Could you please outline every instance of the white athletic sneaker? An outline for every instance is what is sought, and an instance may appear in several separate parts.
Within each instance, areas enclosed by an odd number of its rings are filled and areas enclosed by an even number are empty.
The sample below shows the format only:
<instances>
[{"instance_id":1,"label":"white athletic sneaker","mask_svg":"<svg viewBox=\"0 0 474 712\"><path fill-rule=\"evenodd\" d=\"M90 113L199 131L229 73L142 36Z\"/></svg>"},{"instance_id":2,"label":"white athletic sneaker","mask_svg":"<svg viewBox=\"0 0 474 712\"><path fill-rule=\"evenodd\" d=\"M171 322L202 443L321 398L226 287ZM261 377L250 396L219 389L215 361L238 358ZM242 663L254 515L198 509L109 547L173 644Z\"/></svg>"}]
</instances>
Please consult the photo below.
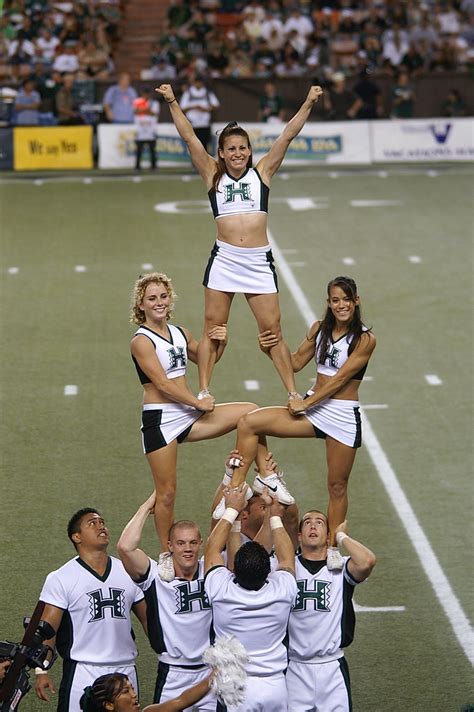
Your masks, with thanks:
<instances>
[{"instance_id":1,"label":"white athletic sneaker","mask_svg":"<svg viewBox=\"0 0 474 712\"><path fill-rule=\"evenodd\" d=\"M225 511L226 507L225 503L225 499L226 498L222 497L212 514L212 518L216 520L220 519L223 515ZM247 502L253 495L253 491L247 484L247 488L245 496Z\"/></svg>"},{"instance_id":2,"label":"white athletic sneaker","mask_svg":"<svg viewBox=\"0 0 474 712\"><path fill-rule=\"evenodd\" d=\"M326 565L329 570L342 570L344 563L343 558L337 547L333 547L329 546L327 550L327 561Z\"/></svg>"},{"instance_id":3,"label":"white athletic sneaker","mask_svg":"<svg viewBox=\"0 0 474 712\"><path fill-rule=\"evenodd\" d=\"M283 478L283 473L277 472L265 477L259 474L255 478L253 485L254 492L261 494L266 486L270 492L271 496L276 497L280 503L287 505L295 504L295 500L289 491Z\"/></svg>"},{"instance_id":4,"label":"white athletic sneaker","mask_svg":"<svg viewBox=\"0 0 474 712\"><path fill-rule=\"evenodd\" d=\"M160 579L167 582L171 582L175 577L175 573L174 566L172 558L172 554L169 552L163 552L159 554L158 565L158 572Z\"/></svg>"}]
</instances>

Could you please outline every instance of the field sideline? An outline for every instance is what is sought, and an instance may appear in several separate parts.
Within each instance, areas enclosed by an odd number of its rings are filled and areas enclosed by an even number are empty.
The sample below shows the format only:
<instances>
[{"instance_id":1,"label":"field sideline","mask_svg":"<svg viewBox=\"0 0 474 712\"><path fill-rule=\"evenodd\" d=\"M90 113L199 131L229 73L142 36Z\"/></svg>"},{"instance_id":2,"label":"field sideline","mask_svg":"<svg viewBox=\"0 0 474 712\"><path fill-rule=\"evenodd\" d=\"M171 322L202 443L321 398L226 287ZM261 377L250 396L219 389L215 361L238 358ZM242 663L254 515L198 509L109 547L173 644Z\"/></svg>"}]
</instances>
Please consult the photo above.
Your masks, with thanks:
<instances>
[{"instance_id":1,"label":"field sideline","mask_svg":"<svg viewBox=\"0 0 474 712\"><path fill-rule=\"evenodd\" d=\"M360 392L364 418L364 446L359 451L350 482L349 530L378 554L378 564L369 582L355 592L359 611L355 642L348 652L356 712L458 712L474 701L473 664L472 526L472 166L440 168L413 166L372 170L287 170L274 179L270 199L270 229L279 277L284 335L293 350L314 318L323 313L326 282L337 274L351 274L359 285L364 321L373 328L379 342ZM0 639L19 640L22 616L32 611L45 575L74 555L64 530L70 514L82 506L98 506L109 523L112 543L151 487L151 477L139 446L140 389L129 357L128 299L135 276L152 268L171 275L178 297L174 321L200 336L203 305L201 279L214 234L204 189L195 175L170 172L155 177L87 175L0 177L0 205L2 213L2 358L1 395L2 475ZM254 320L243 299L234 299L227 350L215 373L213 388L218 400L252 400L263 406L284 402L284 393L270 362L258 351ZM232 436L180 448L177 515L196 519L206 533L210 498L222 474L222 461L235 440ZM324 447L321 442L274 440L269 443L300 506L326 506ZM142 635L137 631L143 703L151 701L155 662ZM21 708L32 712L49 709L30 693ZM296 378L300 391L309 385L315 370L310 365ZM143 546L152 556L156 546L150 521Z\"/></svg>"}]
</instances>

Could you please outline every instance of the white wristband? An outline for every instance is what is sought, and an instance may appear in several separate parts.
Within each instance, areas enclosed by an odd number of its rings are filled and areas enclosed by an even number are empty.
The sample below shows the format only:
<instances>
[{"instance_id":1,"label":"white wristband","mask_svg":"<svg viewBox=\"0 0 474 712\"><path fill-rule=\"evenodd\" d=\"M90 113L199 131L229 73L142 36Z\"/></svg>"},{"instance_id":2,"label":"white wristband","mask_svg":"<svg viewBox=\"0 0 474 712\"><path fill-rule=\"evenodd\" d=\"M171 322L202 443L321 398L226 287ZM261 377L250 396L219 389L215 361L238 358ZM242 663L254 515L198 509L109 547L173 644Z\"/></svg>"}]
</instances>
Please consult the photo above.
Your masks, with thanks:
<instances>
[{"instance_id":1,"label":"white wristband","mask_svg":"<svg viewBox=\"0 0 474 712\"><path fill-rule=\"evenodd\" d=\"M34 671L35 673L35 675L39 675L48 674L48 671L43 669L40 667L36 667Z\"/></svg>"},{"instance_id":2,"label":"white wristband","mask_svg":"<svg viewBox=\"0 0 474 712\"><path fill-rule=\"evenodd\" d=\"M233 522L231 529L232 532L240 533L241 531L241 522L240 520Z\"/></svg>"},{"instance_id":3,"label":"white wristband","mask_svg":"<svg viewBox=\"0 0 474 712\"><path fill-rule=\"evenodd\" d=\"M237 517L238 517L239 513L237 510L231 507L227 507L224 513L221 518L225 520L231 524L233 524Z\"/></svg>"},{"instance_id":4,"label":"white wristband","mask_svg":"<svg viewBox=\"0 0 474 712\"><path fill-rule=\"evenodd\" d=\"M336 541L339 546L344 540L344 539L348 538L348 536L345 532L339 531L341 532L337 532L336 537Z\"/></svg>"},{"instance_id":5,"label":"white wristband","mask_svg":"<svg viewBox=\"0 0 474 712\"><path fill-rule=\"evenodd\" d=\"M270 528L273 530L279 528L283 528L283 524L280 516L271 516L270 519Z\"/></svg>"}]
</instances>

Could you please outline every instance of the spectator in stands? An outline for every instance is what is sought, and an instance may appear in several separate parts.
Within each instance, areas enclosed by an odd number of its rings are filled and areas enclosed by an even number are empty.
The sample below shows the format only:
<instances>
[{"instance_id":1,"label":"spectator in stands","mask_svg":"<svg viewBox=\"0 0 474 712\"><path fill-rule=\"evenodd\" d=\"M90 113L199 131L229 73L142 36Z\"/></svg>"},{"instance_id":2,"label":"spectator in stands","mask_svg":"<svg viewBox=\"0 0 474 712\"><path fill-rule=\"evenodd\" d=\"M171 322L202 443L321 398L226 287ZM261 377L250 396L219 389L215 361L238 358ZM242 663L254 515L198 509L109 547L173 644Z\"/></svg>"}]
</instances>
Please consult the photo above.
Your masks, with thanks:
<instances>
[{"instance_id":1,"label":"spectator in stands","mask_svg":"<svg viewBox=\"0 0 474 712\"><path fill-rule=\"evenodd\" d=\"M425 57L426 61L429 62L433 53L437 47L439 41L438 34L433 26L430 25L428 15L425 13L417 26L413 27L410 33L410 41L421 55Z\"/></svg>"},{"instance_id":2,"label":"spectator in stands","mask_svg":"<svg viewBox=\"0 0 474 712\"><path fill-rule=\"evenodd\" d=\"M8 50L8 62L11 68L12 77L16 78L30 72L35 54L35 49L34 45L30 40L26 38L22 30L18 31L17 38L10 43Z\"/></svg>"},{"instance_id":3,"label":"spectator in stands","mask_svg":"<svg viewBox=\"0 0 474 712\"><path fill-rule=\"evenodd\" d=\"M41 98L41 109L42 113L50 114L53 117L57 115L56 100L56 96L59 90L62 86L62 78L60 73L51 69L47 70L45 66L38 62L35 67L35 71L33 76L36 86Z\"/></svg>"},{"instance_id":4,"label":"spectator in stands","mask_svg":"<svg viewBox=\"0 0 474 712\"><path fill-rule=\"evenodd\" d=\"M273 68L277 62L277 54L269 47L268 42L264 38L260 38L257 42L256 46L256 50L253 55L253 61L256 65L261 62L262 63L269 68Z\"/></svg>"},{"instance_id":5,"label":"spectator in stands","mask_svg":"<svg viewBox=\"0 0 474 712\"><path fill-rule=\"evenodd\" d=\"M283 101L281 97L277 92L276 85L272 82L267 82L264 87L264 93L260 96L258 120L264 122L268 122L283 121L284 116Z\"/></svg>"},{"instance_id":6,"label":"spectator in stands","mask_svg":"<svg viewBox=\"0 0 474 712\"><path fill-rule=\"evenodd\" d=\"M36 52L37 56L44 61L52 64L53 63L56 51L60 43L59 39L53 35L50 29L46 27L42 27L40 30L40 35L36 40Z\"/></svg>"},{"instance_id":7,"label":"spectator in stands","mask_svg":"<svg viewBox=\"0 0 474 712\"><path fill-rule=\"evenodd\" d=\"M167 25L169 29L179 29L188 22L191 16L191 12L188 4L183 0L172 0L169 7L167 15Z\"/></svg>"},{"instance_id":8,"label":"spectator in stands","mask_svg":"<svg viewBox=\"0 0 474 712\"><path fill-rule=\"evenodd\" d=\"M396 83L392 88L391 93L392 106L391 113L391 118L412 118L414 113L414 109L415 93L409 79L409 75L406 69L400 69Z\"/></svg>"},{"instance_id":9,"label":"spectator in stands","mask_svg":"<svg viewBox=\"0 0 474 712\"><path fill-rule=\"evenodd\" d=\"M289 45L284 48L282 61L277 64L275 68L275 72L278 77L297 77L302 76L305 72L305 67L300 63L298 53Z\"/></svg>"},{"instance_id":10,"label":"spectator in stands","mask_svg":"<svg viewBox=\"0 0 474 712\"><path fill-rule=\"evenodd\" d=\"M467 111L465 102L457 89L451 89L442 105L441 112L441 116L452 117L459 117L466 116Z\"/></svg>"},{"instance_id":11,"label":"spectator in stands","mask_svg":"<svg viewBox=\"0 0 474 712\"><path fill-rule=\"evenodd\" d=\"M359 100L357 103L357 112L355 118L360 119L370 119L381 118L383 115L383 107L381 90L377 85L370 77L365 67L359 74L359 79L354 88L354 92Z\"/></svg>"},{"instance_id":12,"label":"spectator in stands","mask_svg":"<svg viewBox=\"0 0 474 712\"><path fill-rule=\"evenodd\" d=\"M59 34L59 38L60 42L64 45L67 43L73 43L73 46L79 42L81 35L79 23L76 17L72 13L68 13L65 17L63 26Z\"/></svg>"},{"instance_id":13,"label":"spectator in stands","mask_svg":"<svg viewBox=\"0 0 474 712\"><path fill-rule=\"evenodd\" d=\"M166 56L160 56L150 70L150 78L156 80L164 81L165 80L176 79L176 67L166 59Z\"/></svg>"},{"instance_id":14,"label":"spectator in stands","mask_svg":"<svg viewBox=\"0 0 474 712\"><path fill-rule=\"evenodd\" d=\"M79 61L76 52L75 42L67 42L63 47L62 51L56 56L53 65L53 69L60 72L62 74L78 72L79 66Z\"/></svg>"},{"instance_id":15,"label":"spectator in stands","mask_svg":"<svg viewBox=\"0 0 474 712\"><path fill-rule=\"evenodd\" d=\"M108 69L109 59L108 54L95 43L92 39L88 39L83 48L78 52L79 67L80 71L84 78L105 79L109 76L109 67Z\"/></svg>"},{"instance_id":16,"label":"spectator in stands","mask_svg":"<svg viewBox=\"0 0 474 712\"><path fill-rule=\"evenodd\" d=\"M284 24L283 29L287 37L291 31L294 30L300 35L306 37L314 31L314 27L310 18L302 14L301 10L298 6L294 6L292 9L288 18Z\"/></svg>"},{"instance_id":17,"label":"spectator in stands","mask_svg":"<svg viewBox=\"0 0 474 712\"><path fill-rule=\"evenodd\" d=\"M208 152L211 133L212 112L219 108L220 102L214 93L207 88L201 75L196 75L191 78L190 84L181 97L180 104L182 110L190 122L196 135Z\"/></svg>"},{"instance_id":18,"label":"spectator in stands","mask_svg":"<svg viewBox=\"0 0 474 712\"><path fill-rule=\"evenodd\" d=\"M412 43L403 57L401 61L400 66L405 68L409 72L410 76L417 76L423 72L424 64L424 60L420 53L417 51L416 46Z\"/></svg>"},{"instance_id":19,"label":"spectator in stands","mask_svg":"<svg viewBox=\"0 0 474 712\"><path fill-rule=\"evenodd\" d=\"M21 87L17 95L15 104L16 120L16 125L21 126L27 126L38 125L39 121L39 109L41 98L39 94L35 89L34 83L30 78L26 78L23 82Z\"/></svg>"},{"instance_id":20,"label":"spectator in stands","mask_svg":"<svg viewBox=\"0 0 474 712\"><path fill-rule=\"evenodd\" d=\"M137 93L134 88L130 85L130 75L127 73L122 73L119 77L118 83L109 87L104 96L103 103L106 116L109 122L114 123L133 123L134 119L134 113L133 102L137 97Z\"/></svg>"},{"instance_id":21,"label":"spectator in stands","mask_svg":"<svg viewBox=\"0 0 474 712\"><path fill-rule=\"evenodd\" d=\"M65 126L80 125L85 123L80 113L76 98L73 91L75 78L73 74L66 74L63 78L63 84L57 93L56 98L56 104L58 120L58 124Z\"/></svg>"},{"instance_id":22,"label":"spectator in stands","mask_svg":"<svg viewBox=\"0 0 474 712\"><path fill-rule=\"evenodd\" d=\"M329 90L324 92L323 97L323 104L329 120L340 121L354 119L358 111L361 107L361 102L354 92L347 88L344 74L341 72L335 72L332 77L332 85Z\"/></svg>"},{"instance_id":23,"label":"spectator in stands","mask_svg":"<svg viewBox=\"0 0 474 712\"><path fill-rule=\"evenodd\" d=\"M229 64L229 61L227 57L224 53L221 46L217 44L214 44L206 56L207 63L209 71L211 77L216 77L223 76Z\"/></svg>"},{"instance_id":24,"label":"spectator in stands","mask_svg":"<svg viewBox=\"0 0 474 712\"><path fill-rule=\"evenodd\" d=\"M228 66L226 70L226 76L237 78L251 78L253 75L253 65L251 57L243 49L239 48L234 51L235 52L230 53Z\"/></svg>"},{"instance_id":25,"label":"spectator in stands","mask_svg":"<svg viewBox=\"0 0 474 712\"><path fill-rule=\"evenodd\" d=\"M383 46L383 57L389 60L393 67L398 67L409 48L408 40L404 38L404 37L398 28L389 35Z\"/></svg>"}]
</instances>

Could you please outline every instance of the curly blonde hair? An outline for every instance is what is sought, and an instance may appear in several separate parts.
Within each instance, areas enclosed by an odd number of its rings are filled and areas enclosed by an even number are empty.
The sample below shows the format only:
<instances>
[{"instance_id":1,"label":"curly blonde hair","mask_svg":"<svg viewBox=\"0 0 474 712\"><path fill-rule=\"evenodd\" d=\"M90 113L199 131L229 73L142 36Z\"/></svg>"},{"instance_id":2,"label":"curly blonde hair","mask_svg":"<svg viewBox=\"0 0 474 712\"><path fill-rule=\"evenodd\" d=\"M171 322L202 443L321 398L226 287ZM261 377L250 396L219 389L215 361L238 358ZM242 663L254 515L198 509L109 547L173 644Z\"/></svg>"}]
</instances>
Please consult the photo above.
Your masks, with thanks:
<instances>
[{"instance_id":1,"label":"curly blonde hair","mask_svg":"<svg viewBox=\"0 0 474 712\"><path fill-rule=\"evenodd\" d=\"M130 315L130 323L140 325L145 322L145 316L143 311L140 307L144 297L147 288L151 283L159 284L163 284L167 291L171 301L167 316L167 320L171 319L171 314L174 308L174 304L177 296L173 288L171 279L166 274L157 272L142 275L138 278L134 285L131 298Z\"/></svg>"}]
</instances>

